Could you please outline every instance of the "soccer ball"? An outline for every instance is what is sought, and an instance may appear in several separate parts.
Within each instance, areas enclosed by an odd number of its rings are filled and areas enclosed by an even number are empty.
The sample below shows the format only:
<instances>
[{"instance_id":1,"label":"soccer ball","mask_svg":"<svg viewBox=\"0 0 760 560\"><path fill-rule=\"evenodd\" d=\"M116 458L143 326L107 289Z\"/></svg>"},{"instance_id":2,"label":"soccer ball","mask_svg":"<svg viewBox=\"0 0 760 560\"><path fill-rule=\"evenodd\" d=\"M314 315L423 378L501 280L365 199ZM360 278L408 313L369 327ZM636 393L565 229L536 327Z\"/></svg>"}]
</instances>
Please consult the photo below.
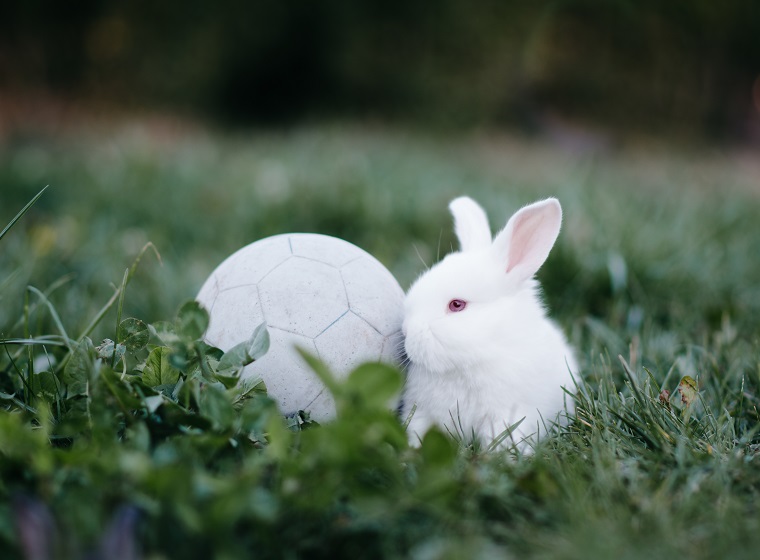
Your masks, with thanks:
<instances>
[{"instance_id":1,"label":"soccer ball","mask_svg":"<svg viewBox=\"0 0 760 560\"><path fill-rule=\"evenodd\" d=\"M296 345L315 355L325 363L337 378L344 378L353 368L366 361L381 361L397 364L402 341L401 333L403 292L395 278L379 261L355 245L337 238L316 234L290 233L262 239L239 250L219 265L205 282L195 299L210 312L210 324L205 336L207 342L225 351L250 337L256 326L266 322L271 342L269 352L244 369L242 376L260 376L266 384L269 396L275 400L284 414L293 414L300 410L308 411L313 419L321 422L335 416L335 404L329 392L296 351Z\"/></svg>"}]
</instances>

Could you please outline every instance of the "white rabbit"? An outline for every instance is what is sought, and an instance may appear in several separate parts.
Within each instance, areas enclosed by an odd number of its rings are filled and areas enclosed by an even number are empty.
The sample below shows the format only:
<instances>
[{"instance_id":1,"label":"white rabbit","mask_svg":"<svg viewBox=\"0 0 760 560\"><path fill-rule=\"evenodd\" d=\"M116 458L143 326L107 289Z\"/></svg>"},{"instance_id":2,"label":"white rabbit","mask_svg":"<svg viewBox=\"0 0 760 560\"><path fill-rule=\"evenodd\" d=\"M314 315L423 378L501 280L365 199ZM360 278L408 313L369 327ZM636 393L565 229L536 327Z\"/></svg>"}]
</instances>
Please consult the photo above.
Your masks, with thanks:
<instances>
[{"instance_id":1,"label":"white rabbit","mask_svg":"<svg viewBox=\"0 0 760 560\"><path fill-rule=\"evenodd\" d=\"M546 259L560 231L562 212L559 202L553 197L524 207L512 216L503 230L492 240L487 217L482 208L470 198L460 197L449 204L462 250L448 255L415 282L406 296L403 329L408 366L403 409L405 419L415 409L408 430L410 441L415 446L431 426L435 425L468 439L473 436L487 445L516 423L521 422L501 444L516 442L523 449L564 411L565 393L562 387L573 388L572 374L577 368L573 353L560 329L548 318L539 296L539 286L533 276Z\"/></svg>"}]
</instances>

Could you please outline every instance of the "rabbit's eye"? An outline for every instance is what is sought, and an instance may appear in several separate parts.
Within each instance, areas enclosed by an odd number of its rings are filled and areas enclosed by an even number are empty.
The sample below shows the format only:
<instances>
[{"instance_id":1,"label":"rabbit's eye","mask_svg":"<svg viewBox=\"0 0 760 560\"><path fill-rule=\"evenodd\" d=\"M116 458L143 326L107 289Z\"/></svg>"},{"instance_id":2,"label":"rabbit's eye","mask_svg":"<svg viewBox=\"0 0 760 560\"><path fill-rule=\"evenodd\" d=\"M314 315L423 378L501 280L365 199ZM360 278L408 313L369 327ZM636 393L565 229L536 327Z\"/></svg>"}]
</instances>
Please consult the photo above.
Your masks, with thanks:
<instances>
[{"instance_id":1,"label":"rabbit's eye","mask_svg":"<svg viewBox=\"0 0 760 560\"><path fill-rule=\"evenodd\" d=\"M465 309L467 302L463 300L459 299L454 299L449 302L448 307L451 312L459 312Z\"/></svg>"}]
</instances>

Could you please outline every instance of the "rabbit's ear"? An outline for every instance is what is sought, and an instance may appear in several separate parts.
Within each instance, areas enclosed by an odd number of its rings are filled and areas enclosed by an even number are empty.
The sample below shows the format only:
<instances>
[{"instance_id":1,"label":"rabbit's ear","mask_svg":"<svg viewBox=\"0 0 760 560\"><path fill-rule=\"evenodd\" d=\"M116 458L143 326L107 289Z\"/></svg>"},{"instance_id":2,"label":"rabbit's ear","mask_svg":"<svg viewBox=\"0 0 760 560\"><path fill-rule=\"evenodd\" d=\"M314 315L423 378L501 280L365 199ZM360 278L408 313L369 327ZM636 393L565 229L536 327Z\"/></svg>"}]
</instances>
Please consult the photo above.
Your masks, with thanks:
<instances>
[{"instance_id":1,"label":"rabbit's ear","mask_svg":"<svg viewBox=\"0 0 760 560\"><path fill-rule=\"evenodd\" d=\"M460 197L455 199L449 204L449 208L454 218L455 232L460 244L460 249L464 252L488 247L491 243L491 232L487 217L484 211L475 201L468 197Z\"/></svg>"},{"instance_id":2,"label":"rabbit's ear","mask_svg":"<svg viewBox=\"0 0 760 560\"><path fill-rule=\"evenodd\" d=\"M496 237L492 246L498 260L505 263L505 272L509 273L515 277L518 281L522 281L533 276L545 261L559 234L562 218L562 212L560 204L554 197L528 205L521 209L510 218L506 226Z\"/></svg>"}]
</instances>

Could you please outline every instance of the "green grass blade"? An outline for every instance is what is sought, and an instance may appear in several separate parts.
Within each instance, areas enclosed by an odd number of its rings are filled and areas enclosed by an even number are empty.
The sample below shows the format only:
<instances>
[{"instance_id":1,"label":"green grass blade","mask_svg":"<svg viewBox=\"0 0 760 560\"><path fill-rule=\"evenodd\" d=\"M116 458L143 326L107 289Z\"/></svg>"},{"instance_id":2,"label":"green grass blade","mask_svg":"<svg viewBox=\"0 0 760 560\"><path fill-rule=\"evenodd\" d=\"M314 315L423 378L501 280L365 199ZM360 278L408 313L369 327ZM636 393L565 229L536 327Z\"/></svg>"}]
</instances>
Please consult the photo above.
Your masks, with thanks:
<instances>
[{"instance_id":1,"label":"green grass blade","mask_svg":"<svg viewBox=\"0 0 760 560\"><path fill-rule=\"evenodd\" d=\"M45 294L36 288L29 286L28 290L36 295L49 310L52 318L64 341L67 347L71 351L72 349L71 340L68 335L58 314L51 302L45 295Z\"/></svg>"},{"instance_id":2,"label":"green grass blade","mask_svg":"<svg viewBox=\"0 0 760 560\"><path fill-rule=\"evenodd\" d=\"M122 285L116 289L110 298L80 334L77 340L82 340L85 336L89 336L106 314L118 300L121 300L123 292L134 274L145 252L149 249L151 249L160 263L162 263L160 255L153 244L149 242L143 247L123 278Z\"/></svg>"},{"instance_id":3,"label":"green grass blade","mask_svg":"<svg viewBox=\"0 0 760 560\"><path fill-rule=\"evenodd\" d=\"M0 339L0 346L19 345L37 345L60 346L68 346L67 342L62 336L54 335L50 335L48 336L44 336L33 338L24 338Z\"/></svg>"},{"instance_id":4,"label":"green grass blade","mask_svg":"<svg viewBox=\"0 0 760 560\"><path fill-rule=\"evenodd\" d=\"M85 337L90 335L100 322L105 315L111 308L120 296L121 288L115 290L111 297L80 334L77 340L81 340Z\"/></svg>"},{"instance_id":5,"label":"green grass blade","mask_svg":"<svg viewBox=\"0 0 760 560\"><path fill-rule=\"evenodd\" d=\"M25 324L28 331L28 325L29 317L34 314L40 302L36 302L30 305L27 301L25 308L25 312L9 330L13 331ZM75 278L75 274L67 274L55 280L43 293L48 299L52 293L69 283Z\"/></svg>"},{"instance_id":6,"label":"green grass blade","mask_svg":"<svg viewBox=\"0 0 760 560\"><path fill-rule=\"evenodd\" d=\"M622 355L618 355L618 358L629 381L631 386L634 397L643 405L645 403L645 399L643 394L639 386L636 376L632 370L630 366L623 357Z\"/></svg>"},{"instance_id":7,"label":"green grass blade","mask_svg":"<svg viewBox=\"0 0 760 560\"><path fill-rule=\"evenodd\" d=\"M30 396L32 392L27 379L24 375L22 371L17 366L15 361L12 356L11 356L7 346L5 346L5 351L8 356L10 363L12 367L15 371L21 381L24 388L24 401L28 401Z\"/></svg>"},{"instance_id":8,"label":"green grass blade","mask_svg":"<svg viewBox=\"0 0 760 560\"><path fill-rule=\"evenodd\" d=\"M135 273L145 253L150 249L156 257L160 265L164 265L160 254L155 246L152 242L147 242L142 248L135 259L130 267L127 279L127 284Z\"/></svg>"},{"instance_id":9,"label":"green grass blade","mask_svg":"<svg viewBox=\"0 0 760 560\"><path fill-rule=\"evenodd\" d=\"M118 301L116 317L115 339L119 330L119 326L121 323L124 299L126 291L126 288L130 278L130 270L126 268L119 291L120 293Z\"/></svg>"},{"instance_id":10,"label":"green grass blade","mask_svg":"<svg viewBox=\"0 0 760 560\"><path fill-rule=\"evenodd\" d=\"M15 224L31 207L42 195L49 186L46 186L29 201L16 215L0 233L0 238L1 240L4 236Z\"/></svg>"}]
</instances>

